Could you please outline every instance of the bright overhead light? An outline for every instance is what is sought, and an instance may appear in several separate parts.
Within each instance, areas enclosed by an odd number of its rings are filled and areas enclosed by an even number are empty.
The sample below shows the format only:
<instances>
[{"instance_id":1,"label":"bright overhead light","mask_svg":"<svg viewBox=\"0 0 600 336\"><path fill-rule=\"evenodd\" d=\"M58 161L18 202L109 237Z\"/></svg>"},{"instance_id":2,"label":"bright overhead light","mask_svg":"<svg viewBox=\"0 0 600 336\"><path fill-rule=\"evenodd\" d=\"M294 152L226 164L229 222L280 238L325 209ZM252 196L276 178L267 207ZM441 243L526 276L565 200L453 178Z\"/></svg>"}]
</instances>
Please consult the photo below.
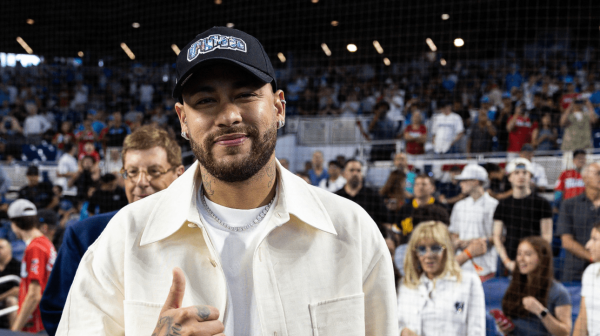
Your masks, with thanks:
<instances>
[{"instance_id":1,"label":"bright overhead light","mask_svg":"<svg viewBox=\"0 0 600 336\"><path fill-rule=\"evenodd\" d=\"M384 51L380 44L377 40L374 40L373 43L373 45L378 53L383 55Z\"/></svg>"},{"instance_id":2,"label":"bright overhead light","mask_svg":"<svg viewBox=\"0 0 600 336\"><path fill-rule=\"evenodd\" d=\"M235 27L234 26L234 23L228 23L227 22L226 27L231 28Z\"/></svg>"},{"instance_id":3,"label":"bright overhead light","mask_svg":"<svg viewBox=\"0 0 600 336\"><path fill-rule=\"evenodd\" d=\"M463 39L461 38L457 38L454 40L454 44L456 47L460 47L464 46L465 43Z\"/></svg>"},{"instance_id":4,"label":"bright overhead light","mask_svg":"<svg viewBox=\"0 0 600 336\"><path fill-rule=\"evenodd\" d=\"M126 44L124 42L120 44L121 47L130 59L133 60L135 59L135 55L133 53Z\"/></svg>"},{"instance_id":5,"label":"bright overhead light","mask_svg":"<svg viewBox=\"0 0 600 336\"><path fill-rule=\"evenodd\" d=\"M441 19L444 20L448 20L450 18L449 14L442 14Z\"/></svg>"},{"instance_id":6,"label":"bright overhead light","mask_svg":"<svg viewBox=\"0 0 600 336\"><path fill-rule=\"evenodd\" d=\"M445 59L443 57L441 60L440 58L440 63L442 66L446 66L447 63Z\"/></svg>"},{"instance_id":7,"label":"bright overhead light","mask_svg":"<svg viewBox=\"0 0 600 336\"><path fill-rule=\"evenodd\" d=\"M384 58L383 61L386 66L390 66L391 65L391 61L387 58Z\"/></svg>"},{"instance_id":8,"label":"bright overhead light","mask_svg":"<svg viewBox=\"0 0 600 336\"><path fill-rule=\"evenodd\" d=\"M138 28L140 27L140 23L136 22L133 22L132 25L132 27L137 29Z\"/></svg>"},{"instance_id":9,"label":"bright overhead light","mask_svg":"<svg viewBox=\"0 0 600 336\"><path fill-rule=\"evenodd\" d=\"M80 57L83 57L84 55L83 51L80 51L76 54Z\"/></svg>"},{"instance_id":10,"label":"bright overhead light","mask_svg":"<svg viewBox=\"0 0 600 336\"><path fill-rule=\"evenodd\" d=\"M357 46L354 44L348 44L347 46L347 50L350 52L356 52L357 50Z\"/></svg>"},{"instance_id":11,"label":"bright overhead light","mask_svg":"<svg viewBox=\"0 0 600 336\"><path fill-rule=\"evenodd\" d=\"M23 48L28 54L33 54L33 51L29 46L21 37L17 37L16 40Z\"/></svg>"},{"instance_id":12,"label":"bright overhead light","mask_svg":"<svg viewBox=\"0 0 600 336\"><path fill-rule=\"evenodd\" d=\"M179 47L175 44L172 44L171 47L173 51L174 51L176 55L179 55L180 51Z\"/></svg>"},{"instance_id":13,"label":"bright overhead light","mask_svg":"<svg viewBox=\"0 0 600 336\"><path fill-rule=\"evenodd\" d=\"M319 0L311 0L312 3L315 4L319 2Z\"/></svg>"},{"instance_id":14,"label":"bright overhead light","mask_svg":"<svg viewBox=\"0 0 600 336\"><path fill-rule=\"evenodd\" d=\"M217 5L218 5L222 4L222 0L216 0L213 2Z\"/></svg>"},{"instance_id":15,"label":"bright overhead light","mask_svg":"<svg viewBox=\"0 0 600 336\"><path fill-rule=\"evenodd\" d=\"M285 63L286 62L286 58L283 53L279 52L277 55L279 59L282 63Z\"/></svg>"},{"instance_id":16,"label":"bright overhead light","mask_svg":"<svg viewBox=\"0 0 600 336\"><path fill-rule=\"evenodd\" d=\"M339 22L335 20L333 20L332 22L331 20L331 25L335 27L339 25Z\"/></svg>"},{"instance_id":17,"label":"bright overhead light","mask_svg":"<svg viewBox=\"0 0 600 336\"><path fill-rule=\"evenodd\" d=\"M99 68L100 67L103 67L104 66L104 62L101 58L98 63Z\"/></svg>"},{"instance_id":18,"label":"bright overhead light","mask_svg":"<svg viewBox=\"0 0 600 336\"><path fill-rule=\"evenodd\" d=\"M326 43L322 43L321 46L321 47L324 52L328 57L332 54Z\"/></svg>"},{"instance_id":19,"label":"bright overhead light","mask_svg":"<svg viewBox=\"0 0 600 336\"><path fill-rule=\"evenodd\" d=\"M26 23L30 25L32 25L36 22L32 19L30 18L26 20Z\"/></svg>"},{"instance_id":20,"label":"bright overhead light","mask_svg":"<svg viewBox=\"0 0 600 336\"><path fill-rule=\"evenodd\" d=\"M431 38L427 38L426 41L426 42L431 50L432 51L434 52L437 51L437 48L435 44L434 43Z\"/></svg>"}]
</instances>

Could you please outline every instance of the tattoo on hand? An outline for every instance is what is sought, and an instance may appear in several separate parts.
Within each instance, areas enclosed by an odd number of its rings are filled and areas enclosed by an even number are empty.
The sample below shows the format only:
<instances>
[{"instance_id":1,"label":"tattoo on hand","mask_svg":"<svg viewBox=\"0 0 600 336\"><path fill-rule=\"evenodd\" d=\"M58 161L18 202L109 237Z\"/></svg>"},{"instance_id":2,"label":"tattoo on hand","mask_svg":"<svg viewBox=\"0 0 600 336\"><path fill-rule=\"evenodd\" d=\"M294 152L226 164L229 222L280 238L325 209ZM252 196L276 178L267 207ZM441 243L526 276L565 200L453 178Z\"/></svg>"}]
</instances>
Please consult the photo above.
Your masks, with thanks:
<instances>
[{"instance_id":1,"label":"tattoo on hand","mask_svg":"<svg viewBox=\"0 0 600 336\"><path fill-rule=\"evenodd\" d=\"M205 320L209 317L210 313L210 309L208 307L204 306L199 306L201 307L196 307L197 311L197 315L202 319Z\"/></svg>"},{"instance_id":2,"label":"tattoo on hand","mask_svg":"<svg viewBox=\"0 0 600 336\"><path fill-rule=\"evenodd\" d=\"M165 316L160 318L152 336L181 336L182 325L178 323L173 324L173 318L169 316Z\"/></svg>"}]
</instances>

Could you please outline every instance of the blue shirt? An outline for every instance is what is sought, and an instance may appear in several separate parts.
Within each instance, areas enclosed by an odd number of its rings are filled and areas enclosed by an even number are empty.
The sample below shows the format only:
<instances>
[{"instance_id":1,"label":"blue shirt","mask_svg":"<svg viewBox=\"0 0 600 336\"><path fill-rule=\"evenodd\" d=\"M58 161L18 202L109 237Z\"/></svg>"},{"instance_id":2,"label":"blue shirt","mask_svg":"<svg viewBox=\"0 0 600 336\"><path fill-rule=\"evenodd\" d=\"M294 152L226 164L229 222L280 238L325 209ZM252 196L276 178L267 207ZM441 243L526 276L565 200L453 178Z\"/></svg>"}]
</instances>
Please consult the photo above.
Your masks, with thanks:
<instances>
[{"instance_id":1,"label":"blue shirt","mask_svg":"<svg viewBox=\"0 0 600 336\"><path fill-rule=\"evenodd\" d=\"M44 326L50 336L54 336L57 330L65 303L76 272L79 264L88 247L94 243L117 211L115 211L94 216L78 222L68 227L65 232L62 244L47 284L44 292L39 306Z\"/></svg>"},{"instance_id":2,"label":"blue shirt","mask_svg":"<svg viewBox=\"0 0 600 336\"><path fill-rule=\"evenodd\" d=\"M328 171L325 169L324 168L321 174L322 175L317 175L313 168L312 169L308 171L308 174L312 185L317 186L318 186L321 180L329 178Z\"/></svg>"}]
</instances>

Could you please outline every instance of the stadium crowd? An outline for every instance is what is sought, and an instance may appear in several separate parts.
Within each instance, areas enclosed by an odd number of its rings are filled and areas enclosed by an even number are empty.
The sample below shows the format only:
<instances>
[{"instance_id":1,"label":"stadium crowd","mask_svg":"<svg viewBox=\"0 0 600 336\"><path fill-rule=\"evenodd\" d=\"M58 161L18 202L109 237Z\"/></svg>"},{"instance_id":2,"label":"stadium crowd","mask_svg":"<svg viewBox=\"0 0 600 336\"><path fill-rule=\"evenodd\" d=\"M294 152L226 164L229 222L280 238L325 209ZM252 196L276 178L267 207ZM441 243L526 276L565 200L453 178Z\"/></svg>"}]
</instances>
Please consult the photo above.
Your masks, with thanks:
<instances>
[{"instance_id":1,"label":"stadium crowd","mask_svg":"<svg viewBox=\"0 0 600 336\"><path fill-rule=\"evenodd\" d=\"M365 184L365 162L341 155L326 163L322 151L315 152L303 171L294 171L308 183L359 203L376 222L393 256L397 283L400 335L480 335L491 332L515 335L591 335L600 334L600 289L600 164L586 160L589 150L600 145L593 135L600 126L600 79L594 64L557 62L552 64L495 66L476 63L444 68L429 65L400 68L391 76L379 75L369 66L309 70L280 78L286 89L288 116L315 117L370 117L367 123L356 122L365 140L404 140L405 152L399 152L395 144L375 144L370 151L370 161L392 160L394 167L382 189ZM180 126L170 96L172 72L168 67L157 69L138 67L129 72L42 63L35 67L1 68L0 95L0 159L7 165L30 160L28 146L55 146L57 171L54 181L43 175L35 162L30 162L26 172L27 184L9 198L10 178L0 170L1 213L3 226L0 232L0 277L13 275L23 279L1 284L0 302L3 308L18 305L20 309L0 318L3 327L34 332L55 331L65 297L42 298L57 255L72 227L100 218L107 222L116 210L144 196L163 189L183 172L181 160L164 157L164 163L130 168L125 165L127 148L149 150L127 142L152 129L176 143L179 155L190 146L178 136ZM450 180L439 181L410 164L415 155L428 154L507 152L506 166L489 163L450 167ZM548 184L544 168L532 161L534 152L557 150L574 166L562 172L555 187ZM503 285L501 304L490 312L484 285L496 282ZM123 164L103 174L100 166L115 152L123 157ZM574 315L571 288L580 289L581 303ZM19 261L29 268L35 259L41 272L20 272ZM281 165L293 171L283 153L279 153ZM145 193L138 195L135 190L146 182ZM540 194L554 192L553 203ZM168 183L151 185L172 175Z\"/></svg>"}]
</instances>

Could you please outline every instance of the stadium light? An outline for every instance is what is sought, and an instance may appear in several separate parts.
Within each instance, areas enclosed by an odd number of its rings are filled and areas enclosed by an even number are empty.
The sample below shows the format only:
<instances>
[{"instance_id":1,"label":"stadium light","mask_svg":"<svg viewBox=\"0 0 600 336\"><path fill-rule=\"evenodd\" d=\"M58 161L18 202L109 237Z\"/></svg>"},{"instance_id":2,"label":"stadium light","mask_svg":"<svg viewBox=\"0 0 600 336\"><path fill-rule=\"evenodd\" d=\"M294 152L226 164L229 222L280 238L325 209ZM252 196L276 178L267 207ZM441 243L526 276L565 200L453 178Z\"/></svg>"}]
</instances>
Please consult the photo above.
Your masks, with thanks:
<instances>
[{"instance_id":1,"label":"stadium light","mask_svg":"<svg viewBox=\"0 0 600 336\"><path fill-rule=\"evenodd\" d=\"M373 45L378 53L383 55L384 51L380 44L377 40L374 40L373 43Z\"/></svg>"},{"instance_id":2,"label":"stadium light","mask_svg":"<svg viewBox=\"0 0 600 336\"><path fill-rule=\"evenodd\" d=\"M221 5L222 4L222 0L216 0L213 2L217 5Z\"/></svg>"},{"instance_id":3,"label":"stadium light","mask_svg":"<svg viewBox=\"0 0 600 336\"><path fill-rule=\"evenodd\" d=\"M80 57L83 57L84 55L83 51L80 51L76 54Z\"/></svg>"},{"instance_id":4,"label":"stadium light","mask_svg":"<svg viewBox=\"0 0 600 336\"><path fill-rule=\"evenodd\" d=\"M135 55L134 54L126 44L124 42L120 44L121 47L130 59L133 60L135 59Z\"/></svg>"},{"instance_id":5,"label":"stadium light","mask_svg":"<svg viewBox=\"0 0 600 336\"><path fill-rule=\"evenodd\" d=\"M16 40L23 48L28 54L33 54L33 51L29 46L21 37L17 37Z\"/></svg>"},{"instance_id":6,"label":"stadium light","mask_svg":"<svg viewBox=\"0 0 600 336\"><path fill-rule=\"evenodd\" d=\"M448 20L450 18L449 14L442 14L441 19L444 20Z\"/></svg>"},{"instance_id":7,"label":"stadium light","mask_svg":"<svg viewBox=\"0 0 600 336\"><path fill-rule=\"evenodd\" d=\"M279 52L277 55L279 59L282 63L285 63L286 62L286 58L283 53Z\"/></svg>"},{"instance_id":8,"label":"stadium light","mask_svg":"<svg viewBox=\"0 0 600 336\"><path fill-rule=\"evenodd\" d=\"M446 66L447 63L445 59L443 57L441 60L440 58L440 63L442 66Z\"/></svg>"},{"instance_id":9,"label":"stadium light","mask_svg":"<svg viewBox=\"0 0 600 336\"><path fill-rule=\"evenodd\" d=\"M321 47L324 52L328 57L332 54L326 43L322 43L321 46Z\"/></svg>"},{"instance_id":10,"label":"stadium light","mask_svg":"<svg viewBox=\"0 0 600 336\"><path fill-rule=\"evenodd\" d=\"M465 44L463 39L461 38L456 38L454 41L454 45L457 47L461 47Z\"/></svg>"},{"instance_id":11,"label":"stadium light","mask_svg":"<svg viewBox=\"0 0 600 336\"><path fill-rule=\"evenodd\" d=\"M384 58L383 61L386 66L390 66L391 65L391 61L387 58Z\"/></svg>"},{"instance_id":12,"label":"stadium light","mask_svg":"<svg viewBox=\"0 0 600 336\"><path fill-rule=\"evenodd\" d=\"M348 44L347 46L347 50L352 53L357 51L357 46L354 44Z\"/></svg>"},{"instance_id":13,"label":"stadium light","mask_svg":"<svg viewBox=\"0 0 600 336\"><path fill-rule=\"evenodd\" d=\"M174 51L176 55L179 55L180 51L179 47L175 44L172 44L171 47L173 51Z\"/></svg>"},{"instance_id":14,"label":"stadium light","mask_svg":"<svg viewBox=\"0 0 600 336\"><path fill-rule=\"evenodd\" d=\"M431 38L427 38L426 41L426 42L431 50L432 51L434 52L437 51L437 48L435 44L434 43Z\"/></svg>"},{"instance_id":15,"label":"stadium light","mask_svg":"<svg viewBox=\"0 0 600 336\"><path fill-rule=\"evenodd\" d=\"M228 23L227 22L226 27L231 28L235 27L234 26L234 23Z\"/></svg>"},{"instance_id":16,"label":"stadium light","mask_svg":"<svg viewBox=\"0 0 600 336\"><path fill-rule=\"evenodd\" d=\"M133 22L132 25L133 28L136 29L140 27L140 23L136 22Z\"/></svg>"},{"instance_id":17,"label":"stadium light","mask_svg":"<svg viewBox=\"0 0 600 336\"><path fill-rule=\"evenodd\" d=\"M32 19L30 18L26 20L26 23L30 25L32 25L36 22Z\"/></svg>"},{"instance_id":18,"label":"stadium light","mask_svg":"<svg viewBox=\"0 0 600 336\"><path fill-rule=\"evenodd\" d=\"M319 0L311 0L312 3L315 4L319 2Z\"/></svg>"},{"instance_id":19,"label":"stadium light","mask_svg":"<svg viewBox=\"0 0 600 336\"><path fill-rule=\"evenodd\" d=\"M331 25L335 27L339 25L339 22L335 20L333 20L332 22L331 20Z\"/></svg>"}]
</instances>

